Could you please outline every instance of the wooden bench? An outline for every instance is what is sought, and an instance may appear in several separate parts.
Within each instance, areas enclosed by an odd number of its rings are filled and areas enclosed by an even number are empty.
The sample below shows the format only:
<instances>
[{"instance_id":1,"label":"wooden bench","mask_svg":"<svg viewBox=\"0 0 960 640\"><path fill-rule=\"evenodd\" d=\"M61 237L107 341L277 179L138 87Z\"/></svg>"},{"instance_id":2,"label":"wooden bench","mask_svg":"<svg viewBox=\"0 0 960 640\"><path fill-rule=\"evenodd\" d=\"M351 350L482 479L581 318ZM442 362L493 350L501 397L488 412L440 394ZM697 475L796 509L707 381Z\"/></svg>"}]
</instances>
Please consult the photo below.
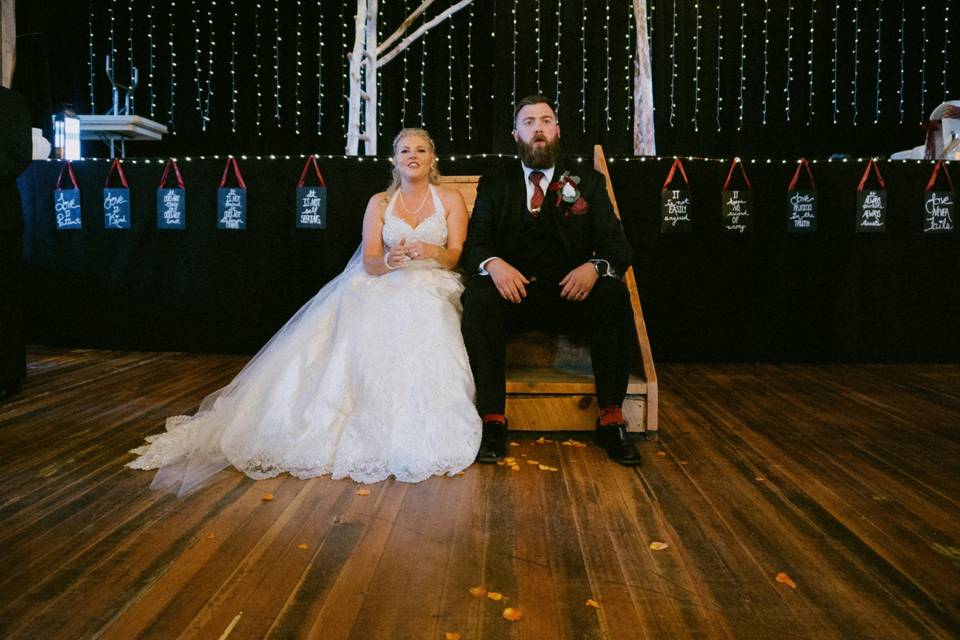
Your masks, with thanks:
<instances>
[{"instance_id":1,"label":"wooden bench","mask_svg":"<svg viewBox=\"0 0 960 640\"><path fill-rule=\"evenodd\" d=\"M598 412L588 344L583 337L533 332L509 338L507 348L506 412L512 429L541 431L593 430ZM658 427L657 412L657 378L634 275L631 267L623 277L631 298L637 346L637 356L631 374L623 409L631 433L646 433L648 438L655 438ZM462 193L469 213L473 210L479 176L443 176L439 182ZM616 216L620 214L602 149L599 145L594 148L594 167L606 177L607 190Z\"/></svg>"}]
</instances>

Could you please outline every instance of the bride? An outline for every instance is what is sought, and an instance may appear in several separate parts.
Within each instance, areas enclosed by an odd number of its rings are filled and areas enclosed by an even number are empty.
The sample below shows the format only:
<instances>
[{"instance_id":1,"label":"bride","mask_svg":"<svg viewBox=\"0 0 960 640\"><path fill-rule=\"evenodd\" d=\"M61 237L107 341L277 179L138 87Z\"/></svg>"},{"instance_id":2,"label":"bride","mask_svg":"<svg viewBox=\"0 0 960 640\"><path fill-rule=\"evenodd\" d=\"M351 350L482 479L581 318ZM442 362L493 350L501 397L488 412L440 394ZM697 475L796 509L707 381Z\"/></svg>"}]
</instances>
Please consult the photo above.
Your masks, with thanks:
<instances>
[{"instance_id":1,"label":"bride","mask_svg":"<svg viewBox=\"0 0 960 640\"><path fill-rule=\"evenodd\" d=\"M463 199L457 191L438 186L434 143L425 129L403 129L394 140L393 181L387 191L371 197L364 216L362 245L344 270L300 309L227 386L204 399L196 415L167 418L166 432L146 438L148 444L133 451L139 457L127 465L135 469L159 469L152 486L185 495L214 473L230 465L256 480L287 472L302 479L325 474L370 484L391 476L414 483L439 474L453 475L473 463L479 444L482 424L474 405L474 385L460 331L462 279L452 271L459 260L468 220Z\"/></svg>"}]
</instances>

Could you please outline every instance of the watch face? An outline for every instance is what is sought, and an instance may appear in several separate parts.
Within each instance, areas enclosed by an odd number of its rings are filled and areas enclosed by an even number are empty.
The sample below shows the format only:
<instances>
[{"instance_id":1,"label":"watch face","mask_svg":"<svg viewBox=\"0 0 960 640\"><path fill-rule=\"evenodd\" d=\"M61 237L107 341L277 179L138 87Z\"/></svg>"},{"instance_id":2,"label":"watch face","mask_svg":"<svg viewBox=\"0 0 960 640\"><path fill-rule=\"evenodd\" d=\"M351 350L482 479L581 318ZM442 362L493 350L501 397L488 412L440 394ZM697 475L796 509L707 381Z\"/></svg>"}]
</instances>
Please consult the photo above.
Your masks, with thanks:
<instances>
[{"instance_id":1,"label":"watch face","mask_svg":"<svg viewBox=\"0 0 960 640\"><path fill-rule=\"evenodd\" d=\"M604 272L602 268L602 263L596 262L594 263L593 263L597 274L603 277L604 273Z\"/></svg>"}]
</instances>

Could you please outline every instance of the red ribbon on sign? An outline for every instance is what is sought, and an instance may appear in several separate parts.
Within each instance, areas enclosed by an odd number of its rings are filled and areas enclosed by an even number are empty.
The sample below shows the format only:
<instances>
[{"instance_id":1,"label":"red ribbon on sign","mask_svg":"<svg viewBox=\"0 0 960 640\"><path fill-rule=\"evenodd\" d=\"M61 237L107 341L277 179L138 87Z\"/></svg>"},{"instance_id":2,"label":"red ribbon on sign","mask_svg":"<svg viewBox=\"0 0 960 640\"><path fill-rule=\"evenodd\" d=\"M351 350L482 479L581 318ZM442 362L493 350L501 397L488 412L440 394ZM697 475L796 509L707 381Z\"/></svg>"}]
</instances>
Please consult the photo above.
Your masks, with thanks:
<instances>
[{"instance_id":1,"label":"red ribbon on sign","mask_svg":"<svg viewBox=\"0 0 960 640\"><path fill-rule=\"evenodd\" d=\"M788 187L788 191L794 190L800 177L801 168L805 169L810 179L811 189L816 189L814 178L808 162L805 158L801 157L798 162L798 166Z\"/></svg>"},{"instance_id":2,"label":"red ribbon on sign","mask_svg":"<svg viewBox=\"0 0 960 640\"><path fill-rule=\"evenodd\" d=\"M240 172L238 164L235 157L229 156L227 160L223 174L219 185L222 189L225 185L227 174L232 165L237 181L240 189L246 189L244 181Z\"/></svg>"},{"instance_id":3,"label":"red ribbon on sign","mask_svg":"<svg viewBox=\"0 0 960 640\"><path fill-rule=\"evenodd\" d=\"M886 188L885 182L880 172L875 159L871 158L867 165L857 190L862 191L869 176L871 167L875 170L876 176L882 189Z\"/></svg>"},{"instance_id":4,"label":"red ribbon on sign","mask_svg":"<svg viewBox=\"0 0 960 640\"><path fill-rule=\"evenodd\" d=\"M159 185L160 188L165 188L171 166L174 170L179 188L184 189L184 182L175 159L174 158L170 158L167 163Z\"/></svg>"},{"instance_id":5,"label":"red ribbon on sign","mask_svg":"<svg viewBox=\"0 0 960 640\"><path fill-rule=\"evenodd\" d=\"M320 183L319 186L325 186L325 183L318 166L315 155L310 155L304 166L297 185L299 187L305 186L305 180L309 167L312 165L315 170L316 175Z\"/></svg>"},{"instance_id":6,"label":"red ribbon on sign","mask_svg":"<svg viewBox=\"0 0 960 640\"><path fill-rule=\"evenodd\" d=\"M70 160L66 160L66 162L64 166L61 170L58 176L55 189L60 191L62 179L65 171L67 171L75 189L79 189L79 188Z\"/></svg>"},{"instance_id":7,"label":"red ribbon on sign","mask_svg":"<svg viewBox=\"0 0 960 640\"><path fill-rule=\"evenodd\" d=\"M688 189L689 189L689 181L688 179L681 161L679 158L675 158L667 177L662 187L662 191L666 191L673 179L676 171L678 168L679 170Z\"/></svg>"},{"instance_id":8,"label":"red ribbon on sign","mask_svg":"<svg viewBox=\"0 0 960 640\"><path fill-rule=\"evenodd\" d=\"M954 187L948 170L943 160L938 160L935 165L931 176L925 189L925 191L931 191L936 182L940 170L942 167L950 185L950 190L953 191Z\"/></svg>"},{"instance_id":9,"label":"red ribbon on sign","mask_svg":"<svg viewBox=\"0 0 960 640\"><path fill-rule=\"evenodd\" d=\"M108 172L105 182L105 188L109 188L111 178L115 170L116 170L120 178L123 188L129 188L122 165L118 159L114 159Z\"/></svg>"},{"instance_id":10,"label":"red ribbon on sign","mask_svg":"<svg viewBox=\"0 0 960 640\"><path fill-rule=\"evenodd\" d=\"M731 181L735 167L739 167L747 186L747 190L752 190L752 186L747 175L742 162L739 158L734 158L731 164L728 174L722 188L722 191L727 191Z\"/></svg>"}]
</instances>

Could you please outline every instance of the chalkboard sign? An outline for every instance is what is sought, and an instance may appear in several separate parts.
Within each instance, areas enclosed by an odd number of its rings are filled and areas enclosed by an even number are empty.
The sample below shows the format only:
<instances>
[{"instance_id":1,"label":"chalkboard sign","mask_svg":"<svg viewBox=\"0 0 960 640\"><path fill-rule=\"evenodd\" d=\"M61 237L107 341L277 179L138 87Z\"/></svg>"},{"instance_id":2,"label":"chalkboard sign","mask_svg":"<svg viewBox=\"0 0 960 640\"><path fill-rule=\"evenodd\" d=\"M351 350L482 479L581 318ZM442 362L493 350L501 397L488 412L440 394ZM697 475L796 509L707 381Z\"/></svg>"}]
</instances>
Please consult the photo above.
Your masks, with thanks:
<instances>
[{"instance_id":1,"label":"chalkboard sign","mask_svg":"<svg viewBox=\"0 0 960 640\"><path fill-rule=\"evenodd\" d=\"M227 160L218 191L217 228L225 230L246 230L246 198L247 194L246 187L235 158L231 155ZM238 187L225 187L226 179L231 166L238 183Z\"/></svg>"},{"instance_id":2,"label":"chalkboard sign","mask_svg":"<svg viewBox=\"0 0 960 640\"><path fill-rule=\"evenodd\" d=\"M857 200L857 223L856 232L861 233L877 233L885 231L887 204L887 195L885 183L875 160L871 159L868 163L858 187ZM881 188L864 190L867 181L872 167L874 171Z\"/></svg>"},{"instance_id":3,"label":"chalkboard sign","mask_svg":"<svg viewBox=\"0 0 960 640\"><path fill-rule=\"evenodd\" d=\"M803 233L816 231L817 223L817 193L813 176L806 158L801 158L787 191L787 231L793 233ZM805 169L810 181L810 189L798 189L797 185L801 174L801 169Z\"/></svg>"},{"instance_id":4,"label":"chalkboard sign","mask_svg":"<svg viewBox=\"0 0 960 640\"><path fill-rule=\"evenodd\" d=\"M103 191L104 228L109 229L131 229L131 218L130 193L124 172L119 160L114 159L108 172ZM110 180L116 170L123 187L110 187Z\"/></svg>"},{"instance_id":5,"label":"chalkboard sign","mask_svg":"<svg viewBox=\"0 0 960 640\"><path fill-rule=\"evenodd\" d=\"M157 213L157 229L180 230L186 229L186 193L183 180L175 160L171 158L166 165L157 193L156 205ZM173 167L178 186L174 188L166 188L166 182L171 168Z\"/></svg>"},{"instance_id":6,"label":"chalkboard sign","mask_svg":"<svg viewBox=\"0 0 960 640\"><path fill-rule=\"evenodd\" d=\"M857 232L862 233L881 232L885 230L887 203L887 191L884 189L874 190L858 191L857 198Z\"/></svg>"},{"instance_id":7,"label":"chalkboard sign","mask_svg":"<svg viewBox=\"0 0 960 640\"><path fill-rule=\"evenodd\" d=\"M692 192L684 168L680 159L676 157L661 190L661 233L679 233L692 231ZM678 169L686 187L682 189L670 189L669 187Z\"/></svg>"},{"instance_id":8,"label":"chalkboard sign","mask_svg":"<svg viewBox=\"0 0 960 640\"><path fill-rule=\"evenodd\" d=\"M753 228L753 199L752 186L740 158L736 156L733 160L722 188L721 203L722 228L725 233L744 233L751 232ZM745 190L730 190L730 188L735 168L739 168L746 186Z\"/></svg>"},{"instance_id":9,"label":"chalkboard sign","mask_svg":"<svg viewBox=\"0 0 960 640\"><path fill-rule=\"evenodd\" d=\"M726 190L722 192L721 207L723 231L727 233L747 233L753 230L753 190Z\"/></svg>"},{"instance_id":10,"label":"chalkboard sign","mask_svg":"<svg viewBox=\"0 0 960 640\"><path fill-rule=\"evenodd\" d=\"M71 164L68 159L59 173L54 192L54 204L56 225L58 230L73 230L82 228L80 192ZM74 188L63 189L61 185L63 176L67 172Z\"/></svg>"},{"instance_id":11,"label":"chalkboard sign","mask_svg":"<svg viewBox=\"0 0 960 640\"><path fill-rule=\"evenodd\" d=\"M954 216L955 195L952 180L944 163L941 159L936 164L925 191L924 204L923 229L924 233L949 233L954 231ZM939 191L934 189L939 172L942 167L950 186L950 191Z\"/></svg>"},{"instance_id":12,"label":"chalkboard sign","mask_svg":"<svg viewBox=\"0 0 960 640\"><path fill-rule=\"evenodd\" d=\"M315 156L311 155L306 162L297 185L296 196L296 228L309 228L324 229L327 225L327 188L319 169ZM320 185L314 186L306 186L305 182L308 170L312 164Z\"/></svg>"}]
</instances>

